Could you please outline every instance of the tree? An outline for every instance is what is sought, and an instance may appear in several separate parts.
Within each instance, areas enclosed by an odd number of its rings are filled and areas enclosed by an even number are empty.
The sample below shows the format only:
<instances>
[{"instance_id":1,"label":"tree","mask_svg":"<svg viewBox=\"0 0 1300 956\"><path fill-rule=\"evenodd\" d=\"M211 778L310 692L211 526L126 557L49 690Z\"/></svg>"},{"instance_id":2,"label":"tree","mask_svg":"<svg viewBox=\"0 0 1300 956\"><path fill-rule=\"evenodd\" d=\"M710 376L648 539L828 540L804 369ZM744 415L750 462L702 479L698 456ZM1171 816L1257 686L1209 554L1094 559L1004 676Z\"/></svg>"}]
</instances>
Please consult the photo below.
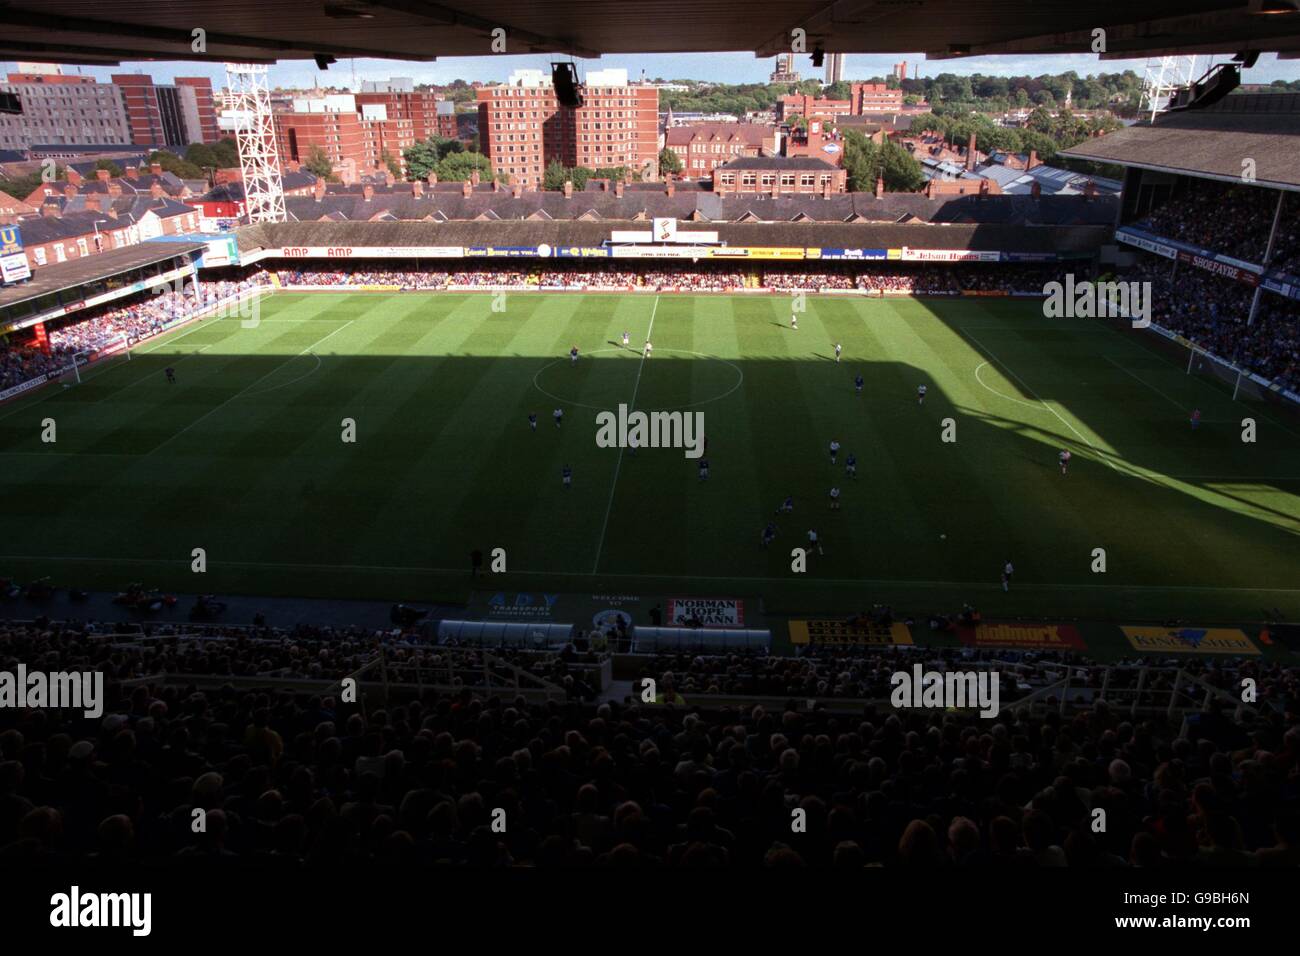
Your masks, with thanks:
<instances>
[{"instance_id":1,"label":"tree","mask_svg":"<svg viewBox=\"0 0 1300 956\"><path fill-rule=\"evenodd\" d=\"M232 168L240 166L237 144L234 138L227 137L210 146L216 161L215 165L221 168Z\"/></svg>"},{"instance_id":2,"label":"tree","mask_svg":"<svg viewBox=\"0 0 1300 956\"><path fill-rule=\"evenodd\" d=\"M570 180L569 170L564 167L562 163L557 160L552 160L546 167L543 174L542 189L546 191L562 191L565 183Z\"/></svg>"},{"instance_id":3,"label":"tree","mask_svg":"<svg viewBox=\"0 0 1300 956\"><path fill-rule=\"evenodd\" d=\"M483 180L494 179L490 161L480 154L468 152L453 152L443 157L437 164L437 173L440 181L468 181L476 169Z\"/></svg>"},{"instance_id":4,"label":"tree","mask_svg":"<svg viewBox=\"0 0 1300 956\"><path fill-rule=\"evenodd\" d=\"M874 191L877 177L883 177L886 190L896 192L917 191L925 183L920 163L904 149L890 140L879 146L860 132L851 129L844 132L844 163L848 176L848 190L861 192Z\"/></svg>"},{"instance_id":5,"label":"tree","mask_svg":"<svg viewBox=\"0 0 1300 956\"><path fill-rule=\"evenodd\" d=\"M199 179L204 178L204 172L202 168L181 158L175 154L168 151L159 150L151 153L148 158L149 164L158 163L164 171L183 179Z\"/></svg>"},{"instance_id":6,"label":"tree","mask_svg":"<svg viewBox=\"0 0 1300 956\"><path fill-rule=\"evenodd\" d=\"M407 176L413 180L422 180L427 178L429 172L435 170L444 156L464 151L464 145L455 139L433 136L424 141L420 141L403 151L403 156L406 162Z\"/></svg>"},{"instance_id":7,"label":"tree","mask_svg":"<svg viewBox=\"0 0 1300 956\"><path fill-rule=\"evenodd\" d=\"M667 147L660 151L659 158L659 171L661 176L674 175L680 174L683 168L682 161L675 151Z\"/></svg>"},{"instance_id":8,"label":"tree","mask_svg":"<svg viewBox=\"0 0 1300 956\"><path fill-rule=\"evenodd\" d=\"M186 161L204 169L217 167L219 165L215 151L211 147L201 143L194 143L187 147L185 157Z\"/></svg>"},{"instance_id":9,"label":"tree","mask_svg":"<svg viewBox=\"0 0 1300 956\"><path fill-rule=\"evenodd\" d=\"M388 150L383 150L381 156L381 160L395 179L399 180L403 179L403 172L400 164L392 155Z\"/></svg>"},{"instance_id":10,"label":"tree","mask_svg":"<svg viewBox=\"0 0 1300 956\"><path fill-rule=\"evenodd\" d=\"M333 166L328 156L319 145L311 145L307 150L305 162L301 163L304 168L322 180L329 179L333 176Z\"/></svg>"}]
</instances>

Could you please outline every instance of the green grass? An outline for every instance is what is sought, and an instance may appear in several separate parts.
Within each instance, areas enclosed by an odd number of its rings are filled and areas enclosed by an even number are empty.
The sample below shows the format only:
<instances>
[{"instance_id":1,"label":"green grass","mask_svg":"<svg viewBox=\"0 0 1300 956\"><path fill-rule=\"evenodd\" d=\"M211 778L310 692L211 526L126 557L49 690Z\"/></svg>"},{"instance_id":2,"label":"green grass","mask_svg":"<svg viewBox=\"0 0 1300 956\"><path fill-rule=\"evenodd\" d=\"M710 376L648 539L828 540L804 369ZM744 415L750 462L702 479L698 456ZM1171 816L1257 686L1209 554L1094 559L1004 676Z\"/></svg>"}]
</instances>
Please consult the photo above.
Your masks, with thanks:
<instances>
[{"instance_id":1,"label":"green grass","mask_svg":"<svg viewBox=\"0 0 1300 956\"><path fill-rule=\"evenodd\" d=\"M1135 335L1085 320L1044 320L1036 303L990 300L875 300L812 298L793 333L786 298L512 294L499 314L488 295L277 294L263 301L257 329L230 318L194 324L88 373L80 387L53 388L0 411L0 471L6 504L0 574L53 574L57 583L118 589L133 579L177 591L464 600L470 550L506 548L509 573L492 583L515 588L762 596L770 613L852 611L877 600L919 613L973 599L987 614L1038 614L1100 619L1254 620L1272 606L1300 618L1300 427L1273 407L1235 403L1221 386L1148 349ZM594 416L635 396L636 408L703 411L713 477L705 484L680 450L642 450L636 457L596 446ZM827 551L802 576L790 572L790 552L815 525ZM787 492L797 500L772 550L758 548L759 532ZM829 464L825 446L835 437L860 460L856 482ZM190 571L191 548L206 548L209 569L201 585ZM1001 593L998 569L1010 557L1018 570L1011 594ZM1258 442L1241 442L1243 416L1258 419ZM653 319L654 358L643 363L638 350ZM1075 452L1068 478L1055 465L1061 446ZM843 488L843 511L827 511L830 485ZM356 420L357 443L341 442L342 418ZM1092 573L1093 548L1106 549L1107 573ZM44 418L56 421L57 443L40 442ZM957 442L941 442L942 419L955 420ZM1186 418L1197 405L1206 423L1193 434ZM557 403L567 410L562 430L550 424ZM571 490L559 481L566 461L575 471ZM564 357L573 343L584 353L576 367ZM179 383L168 387L161 370L174 364ZM919 408L914 389L924 381L930 394ZM831 358L836 339L846 347L841 365ZM858 371L867 379L861 397L851 385ZM633 352L614 345L630 329Z\"/></svg>"}]
</instances>

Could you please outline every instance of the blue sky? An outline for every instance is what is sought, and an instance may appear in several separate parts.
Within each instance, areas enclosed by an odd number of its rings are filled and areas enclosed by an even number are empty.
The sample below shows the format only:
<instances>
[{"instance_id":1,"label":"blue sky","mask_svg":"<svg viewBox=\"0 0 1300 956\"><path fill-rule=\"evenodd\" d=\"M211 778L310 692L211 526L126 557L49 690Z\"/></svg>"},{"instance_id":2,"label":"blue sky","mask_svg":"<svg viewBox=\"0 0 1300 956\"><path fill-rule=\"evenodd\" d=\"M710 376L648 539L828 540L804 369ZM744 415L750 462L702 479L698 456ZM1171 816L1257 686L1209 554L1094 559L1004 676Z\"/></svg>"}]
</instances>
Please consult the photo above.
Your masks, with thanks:
<instances>
[{"instance_id":1,"label":"blue sky","mask_svg":"<svg viewBox=\"0 0 1300 956\"><path fill-rule=\"evenodd\" d=\"M449 58L429 63L370 59L342 60L320 73L311 61L284 61L271 68L272 85L309 87L319 79L324 85L350 86L354 70L358 80L411 76L418 82L446 83L456 79L488 81L502 80L511 70L523 67L547 67L551 58L543 55ZM851 79L887 74L900 58L917 64L923 77L945 72L960 74L1035 75L1073 70L1081 76L1132 69L1141 76L1146 60L1104 60L1089 54L1046 56L991 56L953 60L926 61L921 54L891 55L857 55L848 56L844 77ZM621 55L578 61L580 73L599 67L625 67L634 78L644 69L648 77L683 78L729 82L764 82L774 65L774 59L761 59L747 53ZM207 75L217 87L224 84L224 69L218 64L175 62L142 62L113 67L80 67L83 72L106 80L111 73L149 73L158 81L169 81L176 75ZM1269 82L1275 79L1300 79L1300 61L1279 61L1274 54L1265 54L1243 77L1244 82ZM807 55L795 61L804 78L821 77L822 71L813 68ZM13 63L5 63L4 72L12 71Z\"/></svg>"}]
</instances>

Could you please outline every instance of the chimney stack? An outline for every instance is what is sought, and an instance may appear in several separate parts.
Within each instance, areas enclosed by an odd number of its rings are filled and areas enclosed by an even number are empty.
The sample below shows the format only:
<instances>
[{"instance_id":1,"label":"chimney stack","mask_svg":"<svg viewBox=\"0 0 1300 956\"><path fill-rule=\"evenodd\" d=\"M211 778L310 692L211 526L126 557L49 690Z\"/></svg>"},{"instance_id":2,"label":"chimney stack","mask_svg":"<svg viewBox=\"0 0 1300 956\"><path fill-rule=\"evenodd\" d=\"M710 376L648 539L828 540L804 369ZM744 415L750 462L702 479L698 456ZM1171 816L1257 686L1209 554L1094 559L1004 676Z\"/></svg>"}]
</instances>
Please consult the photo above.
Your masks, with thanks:
<instances>
[{"instance_id":1,"label":"chimney stack","mask_svg":"<svg viewBox=\"0 0 1300 956\"><path fill-rule=\"evenodd\" d=\"M150 164L150 171L153 176L161 176L163 172L161 164L156 162Z\"/></svg>"},{"instance_id":2,"label":"chimney stack","mask_svg":"<svg viewBox=\"0 0 1300 956\"><path fill-rule=\"evenodd\" d=\"M1035 168L1039 163L1038 155L1034 149L1029 150L1026 168L1027 170Z\"/></svg>"},{"instance_id":3,"label":"chimney stack","mask_svg":"<svg viewBox=\"0 0 1300 956\"><path fill-rule=\"evenodd\" d=\"M966 158L965 167L967 171L973 171L976 165L977 149L977 140L976 133L972 132L969 137Z\"/></svg>"},{"instance_id":4,"label":"chimney stack","mask_svg":"<svg viewBox=\"0 0 1300 956\"><path fill-rule=\"evenodd\" d=\"M495 193L499 193L501 189L501 181L494 177L492 184L493 192Z\"/></svg>"},{"instance_id":5,"label":"chimney stack","mask_svg":"<svg viewBox=\"0 0 1300 956\"><path fill-rule=\"evenodd\" d=\"M313 191L315 201L320 202L324 197L326 193L326 183L324 179L318 178L314 184Z\"/></svg>"},{"instance_id":6,"label":"chimney stack","mask_svg":"<svg viewBox=\"0 0 1300 956\"><path fill-rule=\"evenodd\" d=\"M374 193L374 187L367 183L363 188L363 201L367 203L372 201Z\"/></svg>"},{"instance_id":7,"label":"chimney stack","mask_svg":"<svg viewBox=\"0 0 1300 956\"><path fill-rule=\"evenodd\" d=\"M468 198L472 195L473 189L473 184L471 180L466 180L462 182L462 195L464 198Z\"/></svg>"},{"instance_id":8,"label":"chimney stack","mask_svg":"<svg viewBox=\"0 0 1300 956\"><path fill-rule=\"evenodd\" d=\"M101 182L108 182L111 178L110 170L105 169L97 169L96 174L97 180ZM73 171L69 170L70 175Z\"/></svg>"},{"instance_id":9,"label":"chimney stack","mask_svg":"<svg viewBox=\"0 0 1300 956\"><path fill-rule=\"evenodd\" d=\"M875 197L878 199L882 199L885 191L885 183L882 175L878 175L875 187Z\"/></svg>"},{"instance_id":10,"label":"chimney stack","mask_svg":"<svg viewBox=\"0 0 1300 956\"><path fill-rule=\"evenodd\" d=\"M1091 200L1095 198L1096 194L1096 189L1094 181L1090 179L1086 182L1084 192L1085 200Z\"/></svg>"},{"instance_id":11,"label":"chimney stack","mask_svg":"<svg viewBox=\"0 0 1300 956\"><path fill-rule=\"evenodd\" d=\"M979 192L979 197L982 199L989 195L989 179L980 179Z\"/></svg>"},{"instance_id":12,"label":"chimney stack","mask_svg":"<svg viewBox=\"0 0 1300 956\"><path fill-rule=\"evenodd\" d=\"M75 169L70 166L65 168L66 182L78 187L82 182L83 178Z\"/></svg>"},{"instance_id":13,"label":"chimney stack","mask_svg":"<svg viewBox=\"0 0 1300 956\"><path fill-rule=\"evenodd\" d=\"M139 177L139 168L133 165L126 168L126 175L129 180L136 181Z\"/></svg>"},{"instance_id":14,"label":"chimney stack","mask_svg":"<svg viewBox=\"0 0 1300 956\"><path fill-rule=\"evenodd\" d=\"M50 203L44 203L41 208L42 216L48 218L60 218L60 209L56 204Z\"/></svg>"},{"instance_id":15,"label":"chimney stack","mask_svg":"<svg viewBox=\"0 0 1300 956\"><path fill-rule=\"evenodd\" d=\"M624 184L621 179L615 182L615 192L616 198L622 199L624 195Z\"/></svg>"},{"instance_id":16,"label":"chimney stack","mask_svg":"<svg viewBox=\"0 0 1300 956\"><path fill-rule=\"evenodd\" d=\"M122 193L122 188L120 184L115 182L110 182L107 188L108 195L111 197L119 197Z\"/></svg>"},{"instance_id":17,"label":"chimney stack","mask_svg":"<svg viewBox=\"0 0 1300 956\"><path fill-rule=\"evenodd\" d=\"M513 198L518 199L522 197L523 185L517 182L512 185L512 194Z\"/></svg>"},{"instance_id":18,"label":"chimney stack","mask_svg":"<svg viewBox=\"0 0 1300 956\"><path fill-rule=\"evenodd\" d=\"M480 182L481 178L480 175L480 171L477 169L473 169L470 180L472 186L477 186Z\"/></svg>"},{"instance_id":19,"label":"chimney stack","mask_svg":"<svg viewBox=\"0 0 1300 956\"><path fill-rule=\"evenodd\" d=\"M395 178L391 171L392 170L385 170L384 177L385 175L385 182L388 187L392 187L395 183Z\"/></svg>"},{"instance_id":20,"label":"chimney stack","mask_svg":"<svg viewBox=\"0 0 1300 956\"><path fill-rule=\"evenodd\" d=\"M675 184L670 175L666 182L666 195L671 198L675 193Z\"/></svg>"},{"instance_id":21,"label":"chimney stack","mask_svg":"<svg viewBox=\"0 0 1300 956\"><path fill-rule=\"evenodd\" d=\"M427 176L427 181L430 186L436 185L438 182L438 175L436 171L430 170Z\"/></svg>"},{"instance_id":22,"label":"chimney stack","mask_svg":"<svg viewBox=\"0 0 1300 956\"><path fill-rule=\"evenodd\" d=\"M415 180L411 184L413 198L422 198L424 194L424 183L419 180Z\"/></svg>"},{"instance_id":23,"label":"chimney stack","mask_svg":"<svg viewBox=\"0 0 1300 956\"><path fill-rule=\"evenodd\" d=\"M150 196L154 199L158 199L163 197L163 190L161 184L155 181L150 187Z\"/></svg>"},{"instance_id":24,"label":"chimney stack","mask_svg":"<svg viewBox=\"0 0 1300 956\"><path fill-rule=\"evenodd\" d=\"M563 191L565 199L571 199L573 195L573 183L571 179L565 181L563 187Z\"/></svg>"},{"instance_id":25,"label":"chimney stack","mask_svg":"<svg viewBox=\"0 0 1300 956\"><path fill-rule=\"evenodd\" d=\"M1041 197L1041 184L1036 180L1032 182L1031 189L1031 197L1036 200Z\"/></svg>"}]
</instances>

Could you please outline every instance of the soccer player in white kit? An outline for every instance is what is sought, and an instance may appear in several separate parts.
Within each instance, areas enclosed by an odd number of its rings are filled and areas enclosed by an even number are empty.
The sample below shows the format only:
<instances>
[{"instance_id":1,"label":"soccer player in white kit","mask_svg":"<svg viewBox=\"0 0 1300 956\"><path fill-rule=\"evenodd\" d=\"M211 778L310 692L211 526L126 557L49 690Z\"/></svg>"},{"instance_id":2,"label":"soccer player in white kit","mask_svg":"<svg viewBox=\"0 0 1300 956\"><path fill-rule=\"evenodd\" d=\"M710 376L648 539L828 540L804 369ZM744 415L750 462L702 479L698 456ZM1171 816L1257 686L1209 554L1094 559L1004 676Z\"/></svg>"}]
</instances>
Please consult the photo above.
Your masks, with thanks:
<instances>
[{"instance_id":1,"label":"soccer player in white kit","mask_svg":"<svg viewBox=\"0 0 1300 956\"><path fill-rule=\"evenodd\" d=\"M834 347L835 355L835 359L838 364L840 361L842 349L842 345L837 342Z\"/></svg>"},{"instance_id":2,"label":"soccer player in white kit","mask_svg":"<svg viewBox=\"0 0 1300 956\"><path fill-rule=\"evenodd\" d=\"M1064 449L1059 452L1058 458L1062 475L1066 475L1067 473L1069 461L1071 460L1072 456L1071 452L1067 449Z\"/></svg>"},{"instance_id":3,"label":"soccer player in white kit","mask_svg":"<svg viewBox=\"0 0 1300 956\"><path fill-rule=\"evenodd\" d=\"M815 547L819 555L824 553L820 544L818 534L815 529L810 529L807 534L810 550Z\"/></svg>"},{"instance_id":4,"label":"soccer player in white kit","mask_svg":"<svg viewBox=\"0 0 1300 956\"><path fill-rule=\"evenodd\" d=\"M830 489L829 498L830 496L830 509L835 511L840 510L840 489L836 486Z\"/></svg>"},{"instance_id":5,"label":"soccer player in white kit","mask_svg":"<svg viewBox=\"0 0 1300 956\"><path fill-rule=\"evenodd\" d=\"M797 314L792 312L791 319L791 326L792 330L798 330L797 319Z\"/></svg>"},{"instance_id":6,"label":"soccer player in white kit","mask_svg":"<svg viewBox=\"0 0 1300 956\"><path fill-rule=\"evenodd\" d=\"M830 461L833 466L837 463L837 457L841 446L839 442L835 440L832 440L829 445Z\"/></svg>"},{"instance_id":7,"label":"soccer player in white kit","mask_svg":"<svg viewBox=\"0 0 1300 956\"><path fill-rule=\"evenodd\" d=\"M917 391L918 401L918 405L923 404L927 391L927 386L923 384L918 386Z\"/></svg>"},{"instance_id":8,"label":"soccer player in white kit","mask_svg":"<svg viewBox=\"0 0 1300 956\"><path fill-rule=\"evenodd\" d=\"M647 340L644 347L643 358L648 359L651 355L653 347L651 341Z\"/></svg>"}]
</instances>

